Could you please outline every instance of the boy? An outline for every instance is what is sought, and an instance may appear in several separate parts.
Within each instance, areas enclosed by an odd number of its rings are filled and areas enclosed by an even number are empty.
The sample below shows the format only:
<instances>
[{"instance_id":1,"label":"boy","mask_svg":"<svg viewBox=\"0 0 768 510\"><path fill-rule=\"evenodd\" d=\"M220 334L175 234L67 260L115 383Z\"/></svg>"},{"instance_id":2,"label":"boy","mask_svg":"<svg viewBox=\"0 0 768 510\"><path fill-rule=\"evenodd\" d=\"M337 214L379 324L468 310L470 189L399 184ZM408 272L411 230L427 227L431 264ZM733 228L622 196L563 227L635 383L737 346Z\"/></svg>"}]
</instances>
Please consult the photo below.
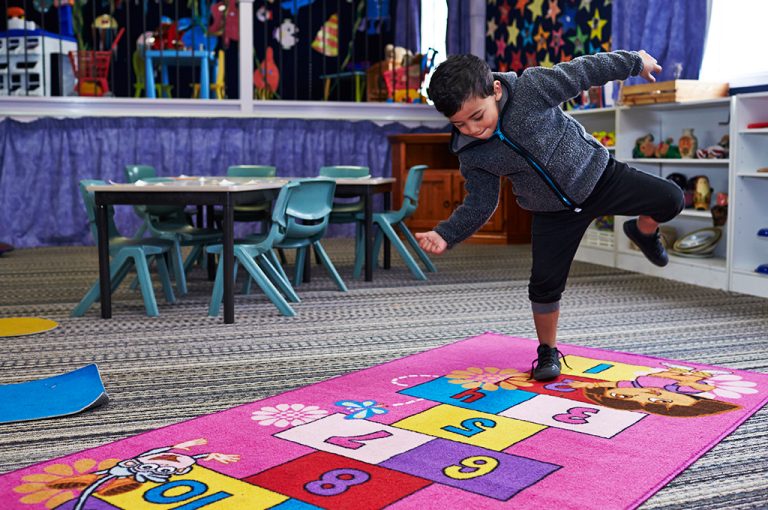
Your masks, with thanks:
<instances>
[{"instance_id":1,"label":"boy","mask_svg":"<svg viewBox=\"0 0 768 510\"><path fill-rule=\"evenodd\" d=\"M596 217L604 215L640 216L623 224L624 231L652 263L663 267L669 260L660 239L658 225L675 217L684 208L683 191L670 181L638 171L612 158L604 147L559 108L560 104L592 86L639 75L651 82L661 69L653 57L642 51L619 51L583 56L550 68L538 67L526 69L519 77L514 73L492 73L485 62L472 55L452 55L436 69L427 93L435 106L454 126L450 150L458 155L467 193L462 204L432 231L416 234L421 247L429 253L438 254L469 237L486 223L497 207L501 176L510 178L519 206L532 212L532 268L529 286L529 296L539 343L537 365L531 374L535 380L551 380L560 374L560 354L556 346L559 303L573 258L586 229Z\"/></svg>"}]
</instances>

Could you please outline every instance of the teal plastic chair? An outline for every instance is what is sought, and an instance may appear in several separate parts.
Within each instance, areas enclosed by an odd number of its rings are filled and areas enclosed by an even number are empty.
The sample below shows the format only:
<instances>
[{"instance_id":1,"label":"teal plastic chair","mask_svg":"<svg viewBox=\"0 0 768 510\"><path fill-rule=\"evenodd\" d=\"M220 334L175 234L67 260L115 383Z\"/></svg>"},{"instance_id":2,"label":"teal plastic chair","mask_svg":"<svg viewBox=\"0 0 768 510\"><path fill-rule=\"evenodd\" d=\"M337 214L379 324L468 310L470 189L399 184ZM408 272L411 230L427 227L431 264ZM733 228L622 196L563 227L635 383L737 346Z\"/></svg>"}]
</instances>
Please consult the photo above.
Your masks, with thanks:
<instances>
[{"instance_id":1,"label":"teal plastic chair","mask_svg":"<svg viewBox=\"0 0 768 510\"><path fill-rule=\"evenodd\" d=\"M223 234L216 229L200 228L190 225L189 216L184 207L172 206L141 206L134 206L134 210L144 221L142 228L136 234L135 238L141 238L147 230L154 236L175 242L178 248L177 253L181 253L181 247L192 247L187 259L182 262L180 257L173 263L174 276L179 294L184 295L188 292L186 281L186 275L197 260L206 260L202 257L204 246L220 242ZM169 178L157 177L154 167L146 165L126 165L124 170L127 181L132 183L141 179L152 182L173 180Z\"/></svg>"},{"instance_id":2,"label":"teal plastic chair","mask_svg":"<svg viewBox=\"0 0 768 510\"><path fill-rule=\"evenodd\" d=\"M234 207L234 222L264 222L269 220L272 203L267 201L250 204L239 204ZM228 167L226 174L229 177L238 177L267 178L276 176L276 167L264 165L234 165ZM216 221L221 225L222 211L216 211Z\"/></svg>"},{"instance_id":3,"label":"teal plastic chair","mask_svg":"<svg viewBox=\"0 0 768 510\"><path fill-rule=\"evenodd\" d=\"M147 316L158 316L159 313L149 270L152 259L155 261L161 280L166 301L171 303L175 301L165 257L176 248L172 241L151 238L135 239L120 236L114 222L114 208L110 206L108 210L108 223L110 263L111 292L115 291L128 274L131 269L135 268L139 281ZM93 238L98 241L98 233L96 225L96 207L93 193L85 189L91 185L105 185L103 180L80 180L80 191L84 201ZM72 312L71 317L81 317L100 296L99 280L97 280Z\"/></svg>"},{"instance_id":4,"label":"teal plastic chair","mask_svg":"<svg viewBox=\"0 0 768 510\"><path fill-rule=\"evenodd\" d=\"M356 222L356 215L363 212L364 208L364 201L357 195L350 197L339 197L346 200L334 201L329 221L331 223L352 223ZM371 176L369 167L361 166L322 166L319 171L319 176L333 178L368 178ZM349 199L357 197L355 201Z\"/></svg>"},{"instance_id":5,"label":"teal plastic chair","mask_svg":"<svg viewBox=\"0 0 768 510\"><path fill-rule=\"evenodd\" d=\"M288 206L294 201L294 196L302 185L298 182L290 182L281 188L273 209L270 228L266 235L251 240L237 241L234 250L235 261L234 268L235 281L239 263L245 268L250 277L247 283L247 291L250 292L250 283L253 279L283 315L295 317L295 312L288 301L299 302L300 300L291 286L273 251L274 246L285 238L289 228ZM218 316L223 296L223 264L220 260L217 270L209 311L209 316ZM223 252L223 246L219 244L207 248L207 252L219 255Z\"/></svg>"},{"instance_id":6,"label":"teal plastic chair","mask_svg":"<svg viewBox=\"0 0 768 510\"><path fill-rule=\"evenodd\" d=\"M346 292L347 288L324 249L320 241L325 234L329 221L329 217L332 206L336 183L333 179L318 178L296 180L300 185L299 189L293 194L286 210L286 215L288 219L285 238L273 245L278 249L297 249L293 285L298 288L303 278L305 262L308 250L313 249L319 261L325 268L339 289ZM259 239L259 236L248 236L248 239ZM244 291L248 292L248 282Z\"/></svg>"},{"instance_id":7,"label":"teal plastic chair","mask_svg":"<svg viewBox=\"0 0 768 510\"><path fill-rule=\"evenodd\" d=\"M389 211L381 213L373 213L373 223L379 226L375 240L372 260L377 261L384 234L388 238L400 255L413 275L420 280L426 280L426 277L395 231L395 227L399 228L408 243L429 272L437 272L436 268L427 255L421 248L413 235L405 224L405 220L415 212L418 206L418 198L424 172L428 167L424 165L418 165L410 168L406 180L401 208L397 211ZM363 233L364 214L357 214L356 241L356 252L353 278L359 278L364 264L364 245L365 241Z\"/></svg>"}]
</instances>

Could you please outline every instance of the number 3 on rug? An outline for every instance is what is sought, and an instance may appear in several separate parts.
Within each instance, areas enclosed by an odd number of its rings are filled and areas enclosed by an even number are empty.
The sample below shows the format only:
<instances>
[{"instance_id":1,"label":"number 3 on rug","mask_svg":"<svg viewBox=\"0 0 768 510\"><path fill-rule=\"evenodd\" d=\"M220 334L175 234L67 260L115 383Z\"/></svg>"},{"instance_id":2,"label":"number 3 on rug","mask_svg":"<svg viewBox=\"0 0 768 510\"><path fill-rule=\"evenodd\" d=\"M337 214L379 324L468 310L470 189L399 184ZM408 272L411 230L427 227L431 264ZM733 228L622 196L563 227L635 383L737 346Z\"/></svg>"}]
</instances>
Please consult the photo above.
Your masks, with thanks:
<instances>
[{"instance_id":1,"label":"number 3 on rug","mask_svg":"<svg viewBox=\"0 0 768 510\"><path fill-rule=\"evenodd\" d=\"M442 427L443 430L462 435L466 437L471 437L482 432L488 428L492 428L496 426L496 422L492 420L484 418L469 418L461 422L461 428L453 426Z\"/></svg>"},{"instance_id":2,"label":"number 3 on rug","mask_svg":"<svg viewBox=\"0 0 768 510\"><path fill-rule=\"evenodd\" d=\"M460 461L459 465L452 465L445 468L443 472L447 477L458 480L468 480L488 474L495 470L499 463L497 459L486 456L472 456L464 459Z\"/></svg>"}]
</instances>

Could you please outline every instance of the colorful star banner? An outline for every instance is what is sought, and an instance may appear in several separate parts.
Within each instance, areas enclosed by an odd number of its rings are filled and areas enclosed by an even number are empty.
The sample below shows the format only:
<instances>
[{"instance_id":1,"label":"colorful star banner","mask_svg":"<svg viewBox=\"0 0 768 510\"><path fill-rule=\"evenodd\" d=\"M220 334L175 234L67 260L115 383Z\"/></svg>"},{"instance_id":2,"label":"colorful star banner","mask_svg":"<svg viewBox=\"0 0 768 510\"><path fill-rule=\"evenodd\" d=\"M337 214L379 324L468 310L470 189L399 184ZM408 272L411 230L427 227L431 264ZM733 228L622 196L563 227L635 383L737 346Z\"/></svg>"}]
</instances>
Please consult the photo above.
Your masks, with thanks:
<instances>
[{"instance_id":1,"label":"colorful star banner","mask_svg":"<svg viewBox=\"0 0 768 510\"><path fill-rule=\"evenodd\" d=\"M492 0L487 3L486 20L486 59L492 70L501 72L514 71L518 74L528 67L540 65L549 67L582 55L611 50L611 0Z\"/></svg>"}]
</instances>

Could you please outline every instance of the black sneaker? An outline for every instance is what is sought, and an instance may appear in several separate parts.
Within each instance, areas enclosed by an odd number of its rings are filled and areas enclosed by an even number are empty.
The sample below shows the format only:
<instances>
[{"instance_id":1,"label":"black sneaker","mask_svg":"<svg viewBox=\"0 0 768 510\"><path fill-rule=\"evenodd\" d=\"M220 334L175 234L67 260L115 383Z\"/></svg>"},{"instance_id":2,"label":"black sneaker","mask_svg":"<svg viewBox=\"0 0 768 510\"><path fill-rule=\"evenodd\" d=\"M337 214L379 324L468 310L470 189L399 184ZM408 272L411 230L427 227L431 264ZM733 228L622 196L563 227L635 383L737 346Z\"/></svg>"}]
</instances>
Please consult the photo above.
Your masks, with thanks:
<instances>
[{"instance_id":1,"label":"black sneaker","mask_svg":"<svg viewBox=\"0 0 768 510\"><path fill-rule=\"evenodd\" d=\"M540 344L537 349L538 359L532 363L532 378L538 381L545 381L553 379L559 376L561 372L561 366L560 359L562 355L557 348L550 347L544 344ZM534 369L534 362L536 365Z\"/></svg>"},{"instance_id":2,"label":"black sneaker","mask_svg":"<svg viewBox=\"0 0 768 510\"><path fill-rule=\"evenodd\" d=\"M646 235L639 231L636 218L623 223L623 229L628 238L635 243L650 262L658 266L662 267L667 265L669 260L667 252L662 243L660 234L658 228L653 235Z\"/></svg>"}]
</instances>

